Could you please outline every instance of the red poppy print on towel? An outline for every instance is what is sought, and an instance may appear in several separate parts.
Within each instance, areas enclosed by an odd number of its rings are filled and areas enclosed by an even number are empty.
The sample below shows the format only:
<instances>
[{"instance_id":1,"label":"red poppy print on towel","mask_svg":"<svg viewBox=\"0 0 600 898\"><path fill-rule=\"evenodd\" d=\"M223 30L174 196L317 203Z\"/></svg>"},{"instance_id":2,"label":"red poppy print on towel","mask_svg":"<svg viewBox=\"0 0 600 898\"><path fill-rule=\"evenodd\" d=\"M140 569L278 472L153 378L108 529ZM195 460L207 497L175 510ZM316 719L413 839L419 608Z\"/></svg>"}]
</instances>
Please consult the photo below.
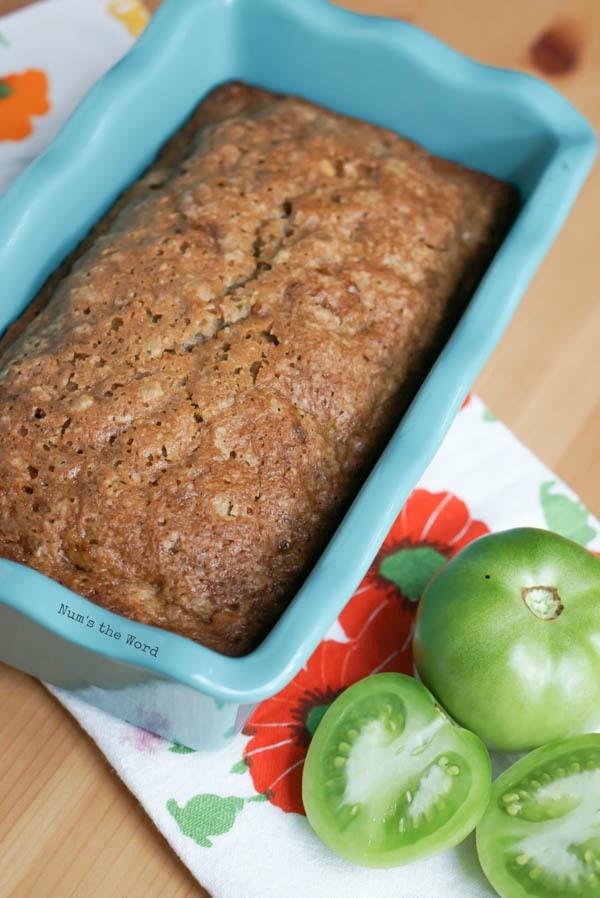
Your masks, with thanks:
<instances>
[{"instance_id":1,"label":"red poppy print on towel","mask_svg":"<svg viewBox=\"0 0 600 898\"><path fill-rule=\"evenodd\" d=\"M429 580L442 564L472 540L489 532L489 528L483 522L473 519L465 503L449 492L433 493L418 488L411 495L394 523L362 583L340 618L342 625L348 631L344 620L357 598L366 592L374 590L378 594L399 599L406 608L414 607Z\"/></svg>"},{"instance_id":2,"label":"red poppy print on towel","mask_svg":"<svg viewBox=\"0 0 600 898\"><path fill-rule=\"evenodd\" d=\"M467 543L490 530L484 523L472 519L465 504L450 493L430 493L424 490L415 490L402 510L362 583L340 616L339 622L347 638L343 642L327 639L321 643L305 667L288 686L275 696L261 703L244 728L244 734L250 737L244 752L244 759L250 771L256 790L286 812L303 813L301 794L302 770L307 749L316 726L334 698L351 684L368 675L384 671L412 672L411 637L417 601L427 580L437 568Z\"/></svg>"},{"instance_id":3,"label":"red poppy print on towel","mask_svg":"<svg viewBox=\"0 0 600 898\"><path fill-rule=\"evenodd\" d=\"M0 76L0 140L9 141L17 141L25 139L33 133L32 117L46 115L50 109L50 103L48 97L48 81L44 72L36 69L30 69L18 74L11 74Z\"/></svg>"}]
</instances>

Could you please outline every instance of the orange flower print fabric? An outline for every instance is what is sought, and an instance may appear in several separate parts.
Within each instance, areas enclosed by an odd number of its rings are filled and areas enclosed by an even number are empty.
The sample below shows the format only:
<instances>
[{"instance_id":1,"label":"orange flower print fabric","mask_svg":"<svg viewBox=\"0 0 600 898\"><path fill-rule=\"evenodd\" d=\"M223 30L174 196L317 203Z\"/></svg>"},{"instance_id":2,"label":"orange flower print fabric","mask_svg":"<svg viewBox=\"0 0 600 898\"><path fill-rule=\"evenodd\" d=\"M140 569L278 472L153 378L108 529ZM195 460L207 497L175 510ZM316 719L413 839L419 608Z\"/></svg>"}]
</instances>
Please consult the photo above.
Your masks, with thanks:
<instances>
[{"instance_id":1,"label":"orange flower print fabric","mask_svg":"<svg viewBox=\"0 0 600 898\"><path fill-rule=\"evenodd\" d=\"M304 759L312 736L321 718L334 699L349 685L371 674L390 671L411 674L413 669L411 644L416 608L421 594L433 573L470 541L490 531L486 524L473 518L464 502L450 492L433 493L423 489L415 489L394 524L364 579L339 617L338 622L346 638L342 641L327 639L320 644L306 665L289 685L276 695L260 704L244 728L244 734L250 737L244 751L244 759L252 777L255 789L284 811L302 814L301 784Z\"/></svg>"},{"instance_id":2,"label":"orange flower print fabric","mask_svg":"<svg viewBox=\"0 0 600 898\"><path fill-rule=\"evenodd\" d=\"M127 29L133 38L137 38L142 32L149 22L150 16L143 3L138 0L115 0L109 4L107 8L110 15L119 20Z\"/></svg>"},{"instance_id":3,"label":"orange flower print fabric","mask_svg":"<svg viewBox=\"0 0 600 898\"><path fill-rule=\"evenodd\" d=\"M26 139L33 133L32 117L46 115L50 109L48 81L44 72L37 69L29 69L21 73L0 76L0 141L18 141Z\"/></svg>"}]
</instances>

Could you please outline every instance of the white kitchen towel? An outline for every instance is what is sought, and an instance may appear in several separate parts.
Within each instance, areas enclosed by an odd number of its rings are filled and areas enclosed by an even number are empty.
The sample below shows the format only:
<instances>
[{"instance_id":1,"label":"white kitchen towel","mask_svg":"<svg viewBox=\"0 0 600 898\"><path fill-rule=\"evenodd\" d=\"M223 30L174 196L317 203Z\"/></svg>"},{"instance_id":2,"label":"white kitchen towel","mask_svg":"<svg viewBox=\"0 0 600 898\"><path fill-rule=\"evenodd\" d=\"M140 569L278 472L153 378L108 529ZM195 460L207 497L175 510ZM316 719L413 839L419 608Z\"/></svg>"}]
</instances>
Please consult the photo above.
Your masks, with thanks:
<instances>
[{"instance_id":1,"label":"white kitchen towel","mask_svg":"<svg viewBox=\"0 0 600 898\"><path fill-rule=\"evenodd\" d=\"M41 152L58 131L74 107L97 79L128 50L148 19L146 8L137 0L41 0L22 10L0 18L0 194L21 170Z\"/></svg>"},{"instance_id":2,"label":"white kitchen towel","mask_svg":"<svg viewBox=\"0 0 600 898\"><path fill-rule=\"evenodd\" d=\"M478 866L473 835L457 848L402 868L374 871L342 861L320 844L303 815L300 788L303 761L310 738L310 716L348 684L377 670L412 671L410 641L416 606L415 593L381 576L382 560L393 554L413 557L411 580L415 580L415 560L423 548L449 558L474 538L489 532L521 525L556 530L596 551L600 549L600 525L574 494L490 414L480 399L472 395L465 403L435 457L399 515L370 570L333 627L302 671L280 694L260 704L243 731L225 748L211 754L194 752L116 720L61 693L57 695L89 733L193 874L217 898L306 898L327 898L338 894L350 898L433 898L490 898L495 895ZM513 758L496 756L492 758L496 774Z\"/></svg>"},{"instance_id":3,"label":"white kitchen towel","mask_svg":"<svg viewBox=\"0 0 600 898\"><path fill-rule=\"evenodd\" d=\"M328 898L337 894L350 898L433 898L483 898L495 895L478 866L473 835L457 848L404 868L375 871L354 866L336 857L317 840L303 815L300 791L303 760L310 737L312 715L344 687L375 670L412 671L410 643L418 595L414 588L415 552L426 547L442 559L453 555L471 540L490 531L528 524L561 532L593 550L600 549L599 525L575 495L493 418L478 397L468 397L435 458L406 503L368 574L313 657L288 687L260 705L244 729L220 752L204 754L172 744L53 690L88 733L196 878L216 898ZM146 21L147 13L137 0L47 0L0 20L0 190L45 146L87 88L125 52ZM381 562L392 554L410 560L412 589L404 588L401 575L393 581L383 576ZM497 771L508 759L494 758Z\"/></svg>"}]
</instances>

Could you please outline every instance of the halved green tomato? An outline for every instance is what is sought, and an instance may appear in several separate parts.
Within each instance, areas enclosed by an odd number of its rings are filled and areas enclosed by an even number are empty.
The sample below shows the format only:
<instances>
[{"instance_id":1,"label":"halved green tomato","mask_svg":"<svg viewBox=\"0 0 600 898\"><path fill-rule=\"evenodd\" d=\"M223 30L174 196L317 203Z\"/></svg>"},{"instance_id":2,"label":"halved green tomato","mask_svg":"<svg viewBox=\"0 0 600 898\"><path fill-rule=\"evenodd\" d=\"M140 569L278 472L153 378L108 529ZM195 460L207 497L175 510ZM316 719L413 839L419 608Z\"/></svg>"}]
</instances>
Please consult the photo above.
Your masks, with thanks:
<instances>
[{"instance_id":1,"label":"halved green tomato","mask_svg":"<svg viewBox=\"0 0 600 898\"><path fill-rule=\"evenodd\" d=\"M303 773L303 801L308 820L320 839L336 853L360 865L389 868L428 856L458 844L475 827L485 809L491 786L490 756L479 738L451 722L425 687L411 677L391 672L369 676L346 689L331 705L320 722L309 747Z\"/></svg>"},{"instance_id":2,"label":"halved green tomato","mask_svg":"<svg viewBox=\"0 0 600 898\"><path fill-rule=\"evenodd\" d=\"M548 744L526 755L498 777L494 784L489 805L477 828L476 841L480 863L491 884L503 898L600 898L600 734L587 734Z\"/></svg>"}]
</instances>

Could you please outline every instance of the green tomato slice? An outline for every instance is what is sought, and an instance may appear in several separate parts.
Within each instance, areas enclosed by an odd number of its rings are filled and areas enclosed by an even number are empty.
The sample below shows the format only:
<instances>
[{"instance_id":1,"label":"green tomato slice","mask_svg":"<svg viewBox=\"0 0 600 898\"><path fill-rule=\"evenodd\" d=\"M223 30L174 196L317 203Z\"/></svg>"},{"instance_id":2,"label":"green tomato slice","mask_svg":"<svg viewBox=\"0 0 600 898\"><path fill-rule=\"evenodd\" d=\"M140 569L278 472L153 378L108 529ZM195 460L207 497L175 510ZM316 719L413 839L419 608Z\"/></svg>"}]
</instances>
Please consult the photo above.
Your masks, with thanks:
<instances>
[{"instance_id":1,"label":"green tomato slice","mask_svg":"<svg viewBox=\"0 0 600 898\"><path fill-rule=\"evenodd\" d=\"M348 688L334 701L321 720L309 747L303 772L303 801L309 823L324 843L342 857L364 866L394 867L433 854L458 844L476 825L484 811L491 787L490 758L482 742L474 735L451 722L424 686L411 677L393 672L369 676Z\"/></svg>"},{"instance_id":2,"label":"green tomato slice","mask_svg":"<svg viewBox=\"0 0 600 898\"><path fill-rule=\"evenodd\" d=\"M476 840L479 859L487 878L502 898L600 898L600 734L587 734L552 743L527 754L498 777L494 784L489 805L477 828Z\"/></svg>"}]
</instances>

